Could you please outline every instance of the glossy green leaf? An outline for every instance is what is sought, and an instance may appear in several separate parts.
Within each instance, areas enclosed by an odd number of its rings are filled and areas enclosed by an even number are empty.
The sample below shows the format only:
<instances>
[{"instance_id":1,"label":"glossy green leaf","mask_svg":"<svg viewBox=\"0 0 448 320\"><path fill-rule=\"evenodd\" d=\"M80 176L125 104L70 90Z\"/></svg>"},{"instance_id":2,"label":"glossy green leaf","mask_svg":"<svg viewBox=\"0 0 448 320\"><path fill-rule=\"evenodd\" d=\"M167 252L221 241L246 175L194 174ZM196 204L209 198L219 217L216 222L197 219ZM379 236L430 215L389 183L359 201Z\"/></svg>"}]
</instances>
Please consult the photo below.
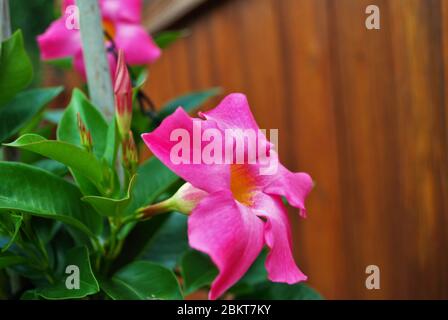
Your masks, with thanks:
<instances>
[{"instance_id":1,"label":"glossy green leaf","mask_svg":"<svg viewBox=\"0 0 448 320\"><path fill-rule=\"evenodd\" d=\"M176 175L160 162L157 158L153 157L141 165L138 169L135 183L131 195L131 202L126 210L125 215L129 215L135 212L136 209L152 203L159 197L170 189L179 184L180 180ZM117 262L118 266L122 266L136 259L136 257L141 255L144 249L169 216L167 215L161 215L137 224L133 223L128 224L124 231L120 236L123 238L127 236L127 240L122 251L123 253L119 258Z\"/></svg>"},{"instance_id":2,"label":"glossy green leaf","mask_svg":"<svg viewBox=\"0 0 448 320\"><path fill-rule=\"evenodd\" d=\"M66 142L76 145L81 146L80 136L78 128L77 115L79 113L86 127L91 133L94 153L98 159L102 157L106 148L107 139L108 125L102 115L95 106L93 106L84 94L78 89L74 89L73 91L71 100L64 113L59 123L57 131L57 139Z\"/></svg>"},{"instance_id":3,"label":"glossy green leaf","mask_svg":"<svg viewBox=\"0 0 448 320\"><path fill-rule=\"evenodd\" d=\"M65 110L61 109L50 109L52 110L47 110L44 114L44 119L47 121L57 125L59 124L61 120Z\"/></svg>"},{"instance_id":4,"label":"glossy green leaf","mask_svg":"<svg viewBox=\"0 0 448 320\"><path fill-rule=\"evenodd\" d=\"M24 292L20 298L20 300L39 300L41 299L39 295L37 294L36 290L28 290Z\"/></svg>"},{"instance_id":5,"label":"glossy green leaf","mask_svg":"<svg viewBox=\"0 0 448 320\"><path fill-rule=\"evenodd\" d=\"M7 244L1 248L0 252L6 252L13 243L14 243L19 231L22 224L23 216L18 214L14 214L0 213L0 233L6 235L9 239Z\"/></svg>"},{"instance_id":6,"label":"glossy green leaf","mask_svg":"<svg viewBox=\"0 0 448 320\"><path fill-rule=\"evenodd\" d=\"M115 119L113 119L113 121L109 124L107 132L106 143L105 151L104 152L103 157L109 166L113 168L115 165L117 153L120 142L120 138L118 129L117 124Z\"/></svg>"},{"instance_id":7,"label":"glossy green leaf","mask_svg":"<svg viewBox=\"0 0 448 320\"><path fill-rule=\"evenodd\" d=\"M190 294L206 286L210 285L215 278L219 274L217 269L212 262L209 257L197 251L191 250L186 252L182 258L181 265L181 269L185 294Z\"/></svg>"},{"instance_id":8,"label":"glossy green leaf","mask_svg":"<svg viewBox=\"0 0 448 320\"><path fill-rule=\"evenodd\" d=\"M25 212L38 216L58 220L74 226L88 234L92 235L101 233L102 228L102 219L90 206L80 200L82 196L78 188L65 180L41 169L32 166L19 163L5 162L0 162L0 205L0 209L7 209L13 211Z\"/></svg>"},{"instance_id":9,"label":"glossy green leaf","mask_svg":"<svg viewBox=\"0 0 448 320\"><path fill-rule=\"evenodd\" d=\"M17 264L25 263L26 261L26 259L24 257L12 254L8 252L3 252L5 253L0 253L0 269L6 268Z\"/></svg>"},{"instance_id":10,"label":"glossy green leaf","mask_svg":"<svg viewBox=\"0 0 448 320\"><path fill-rule=\"evenodd\" d=\"M11 147L15 147L38 153L44 156L62 163L71 168L80 172L100 189L105 190L110 183L112 173L110 169L99 161L91 154L84 149L73 144L60 141L48 140L38 135L32 134L26 134L15 141L6 145Z\"/></svg>"},{"instance_id":11,"label":"glossy green leaf","mask_svg":"<svg viewBox=\"0 0 448 320\"><path fill-rule=\"evenodd\" d=\"M70 57L66 57L68 58L64 58L48 60L46 62L51 65L58 67L65 70L71 70L73 67L73 59Z\"/></svg>"},{"instance_id":12,"label":"glossy green leaf","mask_svg":"<svg viewBox=\"0 0 448 320\"><path fill-rule=\"evenodd\" d=\"M1 46L0 59L0 106L11 99L19 92L26 88L31 82L33 75L32 64L25 50L23 38L21 31L17 31L9 38L4 41Z\"/></svg>"},{"instance_id":13,"label":"glossy green leaf","mask_svg":"<svg viewBox=\"0 0 448 320\"><path fill-rule=\"evenodd\" d=\"M21 128L26 125L52 100L62 91L62 87L55 88L34 89L20 93L0 109L0 143L17 133L18 133Z\"/></svg>"},{"instance_id":14,"label":"glossy green leaf","mask_svg":"<svg viewBox=\"0 0 448 320\"><path fill-rule=\"evenodd\" d=\"M136 261L126 266L113 275L111 280L101 281L101 287L111 299L143 300L166 299L175 300L182 299L182 295L179 286L178 282L173 272L162 266L146 261Z\"/></svg>"},{"instance_id":15,"label":"glossy green leaf","mask_svg":"<svg viewBox=\"0 0 448 320\"><path fill-rule=\"evenodd\" d=\"M136 178L135 174L130 181L128 189L127 194L124 198L120 199L115 199L103 197L95 196L87 196L82 198L82 200L88 203L101 215L107 217L117 217L122 216L126 208L131 201L131 195L132 195L131 191L133 187Z\"/></svg>"},{"instance_id":16,"label":"glossy green leaf","mask_svg":"<svg viewBox=\"0 0 448 320\"><path fill-rule=\"evenodd\" d=\"M50 172L56 175L61 176L65 176L68 172L68 168L63 164L57 161L49 159L42 159L32 164L35 166Z\"/></svg>"},{"instance_id":17,"label":"glossy green leaf","mask_svg":"<svg viewBox=\"0 0 448 320\"><path fill-rule=\"evenodd\" d=\"M151 203L164 192L179 181L179 177L177 176L155 157L153 157L140 166L137 171L137 175L134 187L132 193L132 200L127 212L132 213L137 209Z\"/></svg>"},{"instance_id":18,"label":"glossy green leaf","mask_svg":"<svg viewBox=\"0 0 448 320\"><path fill-rule=\"evenodd\" d=\"M146 260L158 263L172 269L179 263L182 256L189 248L188 244L187 229L187 223L188 217L179 213L172 213L161 226L143 248L137 258L141 260Z\"/></svg>"},{"instance_id":19,"label":"glossy green leaf","mask_svg":"<svg viewBox=\"0 0 448 320\"><path fill-rule=\"evenodd\" d=\"M181 265L182 277L183 275L185 293L189 294L197 290L210 285L218 274L218 270L209 257L203 253L193 250L191 250L186 252L182 258ZM265 262L268 250L263 250L243 277L228 291L238 295L239 295L251 292L256 285L267 281L267 274L265 266Z\"/></svg>"},{"instance_id":20,"label":"glossy green leaf","mask_svg":"<svg viewBox=\"0 0 448 320\"><path fill-rule=\"evenodd\" d=\"M99 285L93 273L87 248L83 247L77 247L67 252L65 259L65 266L76 266L79 270L79 288L75 289L71 289L67 288L66 281L71 282L67 278L74 273L73 271L62 274L54 285L36 289L36 294L46 299L69 299L82 298L97 293L99 290Z\"/></svg>"},{"instance_id":21,"label":"glossy green leaf","mask_svg":"<svg viewBox=\"0 0 448 320\"><path fill-rule=\"evenodd\" d=\"M184 30L179 30L175 31L168 31L162 32L154 36L154 40L158 47L162 49L165 49L180 38L186 35L188 33Z\"/></svg>"},{"instance_id":22,"label":"glossy green leaf","mask_svg":"<svg viewBox=\"0 0 448 320\"><path fill-rule=\"evenodd\" d=\"M78 130L77 115L79 113L86 127L91 133L93 145L93 150L98 159L101 159L106 149L106 144L109 142L107 138L108 132L108 125L100 112L92 105L83 92L78 89L74 89L73 91L71 100L64 113L59 123L57 130L57 139L61 141L68 142L75 145L81 146L80 135ZM72 168L71 171L76 181L84 195L99 195L100 193L95 183L85 177L83 170L77 170Z\"/></svg>"}]
</instances>

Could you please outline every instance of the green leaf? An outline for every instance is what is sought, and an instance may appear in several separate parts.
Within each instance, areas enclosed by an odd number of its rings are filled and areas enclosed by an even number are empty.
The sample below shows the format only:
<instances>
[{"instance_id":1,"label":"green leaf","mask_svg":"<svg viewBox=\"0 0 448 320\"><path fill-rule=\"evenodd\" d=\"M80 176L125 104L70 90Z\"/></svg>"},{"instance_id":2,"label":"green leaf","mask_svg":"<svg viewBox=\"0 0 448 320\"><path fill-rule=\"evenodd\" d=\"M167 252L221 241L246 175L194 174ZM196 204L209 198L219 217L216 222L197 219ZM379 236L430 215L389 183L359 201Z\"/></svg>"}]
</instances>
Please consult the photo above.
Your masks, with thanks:
<instances>
[{"instance_id":1,"label":"green leaf","mask_svg":"<svg viewBox=\"0 0 448 320\"><path fill-rule=\"evenodd\" d=\"M292 285L282 283L264 282L263 283L256 285L253 289L251 293L246 294L237 296L236 298L246 300L322 300L323 298L319 293L304 283L300 283Z\"/></svg>"},{"instance_id":2,"label":"green leaf","mask_svg":"<svg viewBox=\"0 0 448 320\"><path fill-rule=\"evenodd\" d=\"M40 300L40 296L37 294L36 290L28 290L24 292L20 298L20 300Z\"/></svg>"},{"instance_id":3,"label":"green leaf","mask_svg":"<svg viewBox=\"0 0 448 320\"><path fill-rule=\"evenodd\" d=\"M115 117L111 123L110 123L108 127L106 141L106 145L103 157L109 166L112 168L115 166L115 162L120 141L120 138L119 133Z\"/></svg>"},{"instance_id":4,"label":"green leaf","mask_svg":"<svg viewBox=\"0 0 448 320\"><path fill-rule=\"evenodd\" d=\"M32 64L25 50L23 38L21 31L16 31L11 37L2 43L0 55L0 105L4 104L29 85L33 76Z\"/></svg>"},{"instance_id":5,"label":"green leaf","mask_svg":"<svg viewBox=\"0 0 448 320\"><path fill-rule=\"evenodd\" d=\"M57 125L59 124L61 120L65 110L61 109L50 109L52 110L47 110L44 114L44 119L49 122Z\"/></svg>"},{"instance_id":6,"label":"green leaf","mask_svg":"<svg viewBox=\"0 0 448 320\"><path fill-rule=\"evenodd\" d=\"M24 263L26 260L24 257L15 255L8 252L3 252L5 253L0 253L0 269L6 268L11 266Z\"/></svg>"},{"instance_id":7,"label":"green leaf","mask_svg":"<svg viewBox=\"0 0 448 320\"><path fill-rule=\"evenodd\" d=\"M185 293L189 294L197 290L210 285L218 274L218 270L209 257L203 253L193 250L189 250L183 257L181 263L182 277L183 275L184 283ZM267 281L267 273L265 267L265 262L267 254L267 250L263 250L246 273L229 291L237 295L251 292L256 285Z\"/></svg>"},{"instance_id":8,"label":"green leaf","mask_svg":"<svg viewBox=\"0 0 448 320\"><path fill-rule=\"evenodd\" d=\"M22 224L23 219L22 215L12 214L1 214L0 212L0 232L6 235L10 238L9 239L8 243L2 248L1 248L0 252L6 252L13 243L14 243L19 231Z\"/></svg>"},{"instance_id":9,"label":"green leaf","mask_svg":"<svg viewBox=\"0 0 448 320\"><path fill-rule=\"evenodd\" d=\"M164 192L179 181L178 177L162 163L157 158L153 157L140 166L137 171L137 175L131 198L133 199L126 213L132 213L137 209L151 203Z\"/></svg>"},{"instance_id":10,"label":"green leaf","mask_svg":"<svg viewBox=\"0 0 448 320\"><path fill-rule=\"evenodd\" d=\"M61 141L68 142L75 145L81 146L80 135L78 130L77 117L77 113L79 113L88 130L91 132L94 154L101 160L106 149L106 143L110 143L107 138L108 126L101 113L92 105L83 92L78 89L74 89L73 91L71 100L60 121L57 130L57 139ZM97 195L100 193L95 183L85 177L83 171L71 169L72 174L84 195Z\"/></svg>"},{"instance_id":11,"label":"green leaf","mask_svg":"<svg viewBox=\"0 0 448 320\"><path fill-rule=\"evenodd\" d=\"M48 60L46 62L51 65L58 67L65 70L71 70L73 67L73 59L70 57L66 57L68 58L64 58Z\"/></svg>"},{"instance_id":12,"label":"green leaf","mask_svg":"<svg viewBox=\"0 0 448 320\"><path fill-rule=\"evenodd\" d=\"M35 166L45 170L54 174L58 176L65 176L68 172L68 168L63 164L57 161L49 159L42 159L32 164Z\"/></svg>"},{"instance_id":13,"label":"green leaf","mask_svg":"<svg viewBox=\"0 0 448 320\"><path fill-rule=\"evenodd\" d=\"M185 251L189 250L187 232L187 223L188 217L179 213L172 213L149 241L148 241L138 257L141 260L146 260L158 263L172 269L177 265Z\"/></svg>"},{"instance_id":14,"label":"green leaf","mask_svg":"<svg viewBox=\"0 0 448 320\"><path fill-rule=\"evenodd\" d=\"M30 122L33 118L36 115L52 100L62 91L62 87L55 87L57 88L33 89L20 93L0 109L0 143L4 141L13 135L19 132L19 130Z\"/></svg>"},{"instance_id":15,"label":"green leaf","mask_svg":"<svg viewBox=\"0 0 448 320\"><path fill-rule=\"evenodd\" d=\"M15 141L6 145L11 147L15 147L31 151L60 162L75 170L79 171L95 185L99 190L107 190L110 183L112 174L110 169L91 154L82 148L72 144L60 141L48 140L38 135L32 134L26 134Z\"/></svg>"},{"instance_id":16,"label":"green leaf","mask_svg":"<svg viewBox=\"0 0 448 320\"><path fill-rule=\"evenodd\" d=\"M76 145L81 146L80 136L78 128L77 113L79 113L86 127L91 133L94 153L98 159L102 157L106 148L107 139L108 125L102 115L95 106L93 106L84 94L78 89L74 89L73 91L71 100L64 113L60 121L57 131L57 139L66 142Z\"/></svg>"},{"instance_id":17,"label":"green leaf","mask_svg":"<svg viewBox=\"0 0 448 320\"><path fill-rule=\"evenodd\" d=\"M185 36L188 33L184 30L179 30L175 31L168 31L162 32L154 36L154 40L158 47L162 49L165 49L180 38Z\"/></svg>"},{"instance_id":18,"label":"green leaf","mask_svg":"<svg viewBox=\"0 0 448 320\"><path fill-rule=\"evenodd\" d=\"M87 196L82 198L82 200L88 203L101 215L107 217L117 217L122 216L126 208L129 204L131 200L131 191L133 188L136 176L134 175L130 181L128 189L127 194L124 198L120 199L115 199L103 197L95 196Z\"/></svg>"},{"instance_id":19,"label":"green leaf","mask_svg":"<svg viewBox=\"0 0 448 320\"><path fill-rule=\"evenodd\" d=\"M126 266L120 270L109 280L101 281L101 287L107 294L111 298L115 300L119 299L134 300L147 300L162 299L177 300L182 299L182 295L179 286L178 282L173 272L162 266L145 261L137 261Z\"/></svg>"},{"instance_id":20,"label":"green leaf","mask_svg":"<svg viewBox=\"0 0 448 320\"><path fill-rule=\"evenodd\" d=\"M99 285L93 273L87 248L83 247L77 247L69 251L66 256L65 263L66 266L75 266L79 268L80 284L79 289L68 289L66 285L67 278L73 273L62 274L55 285L36 289L36 294L46 299L69 299L82 298L99 292Z\"/></svg>"},{"instance_id":21,"label":"green leaf","mask_svg":"<svg viewBox=\"0 0 448 320\"><path fill-rule=\"evenodd\" d=\"M210 285L215 278L219 274L217 269L208 256L197 251L191 250L186 252L182 258L181 265L181 269L185 294L190 294L206 286Z\"/></svg>"},{"instance_id":22,"label":"green leaf","mask_svg":"<svg viewBox=\"0 0 448 320\"><path fill-rule=\"evenodd\" d=\"M89 205L79 200L82 196L78 188L65 180L41 169L32 166L19 163L7 162L0 162L0 209L5 209L22 212L26 212L38 216L58 220L74 226L92 236L101 232L102 228L102 219Z\"/></svg>"}]
</instances>

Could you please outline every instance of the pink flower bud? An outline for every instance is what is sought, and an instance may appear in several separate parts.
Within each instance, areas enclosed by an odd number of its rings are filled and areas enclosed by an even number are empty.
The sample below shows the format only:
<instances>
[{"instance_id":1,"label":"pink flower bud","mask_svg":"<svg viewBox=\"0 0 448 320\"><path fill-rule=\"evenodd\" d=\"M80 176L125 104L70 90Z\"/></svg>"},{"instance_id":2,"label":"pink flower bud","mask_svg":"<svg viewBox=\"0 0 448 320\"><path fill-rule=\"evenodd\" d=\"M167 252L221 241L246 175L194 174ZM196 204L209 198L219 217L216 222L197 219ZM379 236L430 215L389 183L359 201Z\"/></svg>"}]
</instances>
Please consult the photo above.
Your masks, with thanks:
<instances>
[{"instance_id":1,"label":"pink flower bud","mask_svg":"<svg viewBox=\"0 0 448 320\"><path fill-rule=\"evenodd\" d=\"M125 59L123 50L120 49L119 51L114 83L115 107L115 111L116 113L118 126L122 139L126 137L130 129L132 117L132 96L133 94L131 81Z\"/></svg>"},{"instance_id":2,"label":"pink flower bud","mask_svg":"<svg viewBox=\"0 0 448 320\"><path fill-rule=\"evenodd\" d=\"M138 211L143 219L152 217L158 214L174 211L189 215L197 205L202 199L208 195L208 193L204 191L194 187L189 183L185 183L172 197L166 200L159 203L148 206L144 208L139 209Z\"/></svg>"}]
</instances>

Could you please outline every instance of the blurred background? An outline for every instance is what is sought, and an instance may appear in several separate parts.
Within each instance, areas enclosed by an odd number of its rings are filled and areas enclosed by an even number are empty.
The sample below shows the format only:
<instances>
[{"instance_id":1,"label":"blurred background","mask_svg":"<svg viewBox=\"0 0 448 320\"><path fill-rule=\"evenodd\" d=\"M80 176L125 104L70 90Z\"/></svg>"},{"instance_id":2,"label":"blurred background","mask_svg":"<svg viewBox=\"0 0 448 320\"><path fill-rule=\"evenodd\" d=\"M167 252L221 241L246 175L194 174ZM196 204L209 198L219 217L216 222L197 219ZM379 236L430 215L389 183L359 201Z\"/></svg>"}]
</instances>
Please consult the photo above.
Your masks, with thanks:
<instances>
[{"instance_id":1,"label":"blurred background","mask_svg":"<svg viewBox=\"0 0 448 320\"><path fill-rule=\"evenodd\" d=\"M291 170L309 172L317 184L307 202L309 217L304 221L292 210L295 258L300 267L309 277L309 282L328 299L448 299L448 95L448 0L146 0L144 23L152 33L168 30L186 30L185 36L165 50L161 59L151 66L149 80L144 90L158 106L186 92L220 86L225 93L240 92L246 93L260 128L279 128L279 149L282 161ZM35 84L54 85L65 84L66 89L56 106L66 106L73 87L82 85L80 76L40 62L35 37L46 29L60 9L50 0L14 0L10 2L13 27L22 28L37 71ZM381 289L368 291L365 286L367 265L378 265L381 273ZM381 15L381 30L367 30L365 8L371 4L378 5Z\"/></svg>"}]
</instances>

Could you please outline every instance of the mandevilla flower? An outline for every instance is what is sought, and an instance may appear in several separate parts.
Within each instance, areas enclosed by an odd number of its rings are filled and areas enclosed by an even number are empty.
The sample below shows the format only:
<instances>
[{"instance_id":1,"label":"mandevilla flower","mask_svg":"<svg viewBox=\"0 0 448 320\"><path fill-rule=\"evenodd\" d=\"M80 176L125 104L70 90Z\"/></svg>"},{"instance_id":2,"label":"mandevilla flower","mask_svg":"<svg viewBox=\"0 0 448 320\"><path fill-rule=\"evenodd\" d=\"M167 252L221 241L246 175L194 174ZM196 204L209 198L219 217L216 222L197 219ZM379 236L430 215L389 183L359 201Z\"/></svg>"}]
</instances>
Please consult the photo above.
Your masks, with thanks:
<instances>
[{"instance_id":1,"label":"mandevilla flower","mask_svg":"<svg viewBox=\"0 0 448 320\"><path fill-rule=\"evenodd\" d=\"M128 63L132 65L140 65L152 63L161 55L161 51L150 36L141 25L142 0L99 0L101 12L103 20L103 28L107 35L105 39L108 48L112 48L112 41L118 48L122 48L126 54ZM73 57L75 69L85 77L85 71L82 51L80 30L67 28L66 23L66 8L71 5L75 5L75 0L64 0L62 6L62 17L52 23L46 31L37 38L43 60L49 60ZM109 52L108 58L111 72L115 69L115 59L112 52Z\"/></svg>"},{"instance_id":2,"label":"mandevilla flower","mask_svg":"<svg viewBox=\"0 0 448 320\"><path fill-rule=\"evenodd\" d=\"M196 145L189 140L188 145L193 145L184 159L210 149L219 135L225 136L225 130L251 130L258 133L258 127L251 112L245 96L241 94L230 94L214 109L205 113L200 113L201 119L191 118L182 108L178 108L171 116L167 117L154 132L141 135L151 150L164 164L194 187L206 193L200 200L192 203L193 208L188 220L188 238L191 247L209 255L219 270L219 274L212 284L208 298L215 299L220 296L243 276L259 254L265 243L270 250L265 264L269 279L275 282L285 282L291 284L308 279L297 266L293 258L290 226L286 210L281 197L284 196L292 206L299 208L302 216L306 215L304 201L313 184L309 175L305 173L292 173L279 163L277 152L269 148L271 160L278 166L275 173L268 175L260 175L261 161L242 163L191 162L185 161L172 161L172 150L177 148L179 135L187 134L193 138L199 129L201 136L208 135L207 142ZM213 130L214 138L210 139L210 134L209 128ZM245 148L245 156L250 148Z\"/></svg>"},{"instance_id":3,"label":"mandevilla flower","mask_svg":"<svg viewBox=\"0 0 448 320\"><path fill-rule=\"evenodd\" d=\"M127 136L131 126L132 114L132 87L128 69L126 64L123 50L119 49L119 53L117 67L115 74L114 83L115 107L116 116L118 128L122 139L125 139Z\"/></svg>"}]
</instances>

